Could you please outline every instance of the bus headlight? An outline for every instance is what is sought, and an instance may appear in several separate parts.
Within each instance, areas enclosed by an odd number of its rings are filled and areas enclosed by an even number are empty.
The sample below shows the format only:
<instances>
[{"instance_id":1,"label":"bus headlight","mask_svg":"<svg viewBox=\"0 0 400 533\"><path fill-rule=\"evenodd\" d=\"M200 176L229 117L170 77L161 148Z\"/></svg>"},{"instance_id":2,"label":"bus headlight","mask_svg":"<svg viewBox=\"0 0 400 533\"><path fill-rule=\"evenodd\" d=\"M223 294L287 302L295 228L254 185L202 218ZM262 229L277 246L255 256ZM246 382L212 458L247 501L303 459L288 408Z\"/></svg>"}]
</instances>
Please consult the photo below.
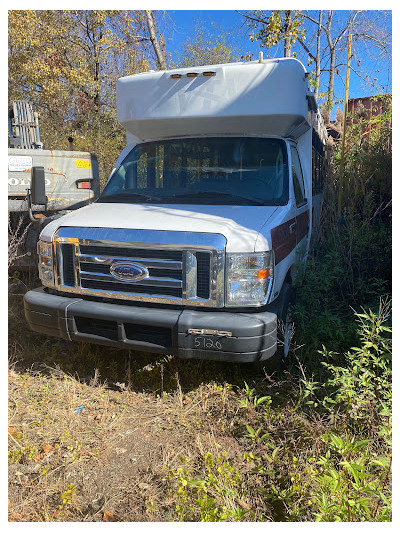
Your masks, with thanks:
<instances>
[{"instance_id":1,"label":"bus headlight","mask_svg":"<svg viewBox=\"0 0 400 533\"><path fill-rule=\"evenodd\" d=\"M39 263L38 267L39 271L39 276L43 284L47 286L54 286L53 253L53 247L52 243L48 243L43 241L38 241L38 251Z\"/></svg>"},{"instance_id":2,"label":"bus headlight","mask_svg":"<svg viewBox=\"0 0 400 533\"><path fill-rule=\"evenodd\" d=\"M271 289L273 280L273 251L268 252L252 253L233 253L227 254L226 303L227 306L260 306L267 303Z\"/></svg>"}]
</instances>

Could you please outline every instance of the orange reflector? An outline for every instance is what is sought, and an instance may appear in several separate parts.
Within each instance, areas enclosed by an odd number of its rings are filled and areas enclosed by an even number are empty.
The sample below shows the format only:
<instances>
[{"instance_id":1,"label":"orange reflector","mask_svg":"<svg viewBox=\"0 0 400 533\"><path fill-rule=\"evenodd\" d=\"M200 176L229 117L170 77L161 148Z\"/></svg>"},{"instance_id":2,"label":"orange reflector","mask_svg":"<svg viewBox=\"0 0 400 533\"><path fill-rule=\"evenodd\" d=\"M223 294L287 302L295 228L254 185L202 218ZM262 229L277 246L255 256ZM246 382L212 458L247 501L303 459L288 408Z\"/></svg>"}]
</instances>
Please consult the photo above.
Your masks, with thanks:
<instances>
[{"instance_id":1,"label":"orange reflector","mask_svg":"<svg viewBox=\"0 0 400 533\"><path fill-rule=\"evenodd\" d=\"M77 188L80 189L91 189L91 181L79 181L81 182L77 182Z\"/></svg>"},{"instance_id":2,"label":"orange reflector","mask_svg":"<svg viewBox=\"0 0 400 533\"><path fill-rule=\"evenodd\" d=\"M198 76L198 73L192 72L194 73L187 73L187 77L193 78Z\"/></svg>"},{"instance_id":3,"label":"orange reflector","mask_svg":"<svg viewBox=\"0 0 400 533\"><path fill-rule=\"evenodd\" d=\"M180 74L173 74L169 77L176 79L182 78L182 75Z\"/></svg>"},{"instance_id":4,"label":"orange reflector","mask_svg":"<svg viewBox=\"0 0 400 533\"><path fill-rule=\"evenodd\" d=\"M264 269L266 270L261 270L257 271L257 279L258 281L269 278L270 276L270 270L268 269Z\"/></svg>"},{"instance_id":5,"label":"orange reflector","mask_svg":"<svg viewBox=\"0 0 400 533\"><path fill-rule=\"evenodd\" d=\"M205 71L204 73L203 71L203 76L215 76L216 74L216 72L210 71Z\"/></svg>"}]
</instances>

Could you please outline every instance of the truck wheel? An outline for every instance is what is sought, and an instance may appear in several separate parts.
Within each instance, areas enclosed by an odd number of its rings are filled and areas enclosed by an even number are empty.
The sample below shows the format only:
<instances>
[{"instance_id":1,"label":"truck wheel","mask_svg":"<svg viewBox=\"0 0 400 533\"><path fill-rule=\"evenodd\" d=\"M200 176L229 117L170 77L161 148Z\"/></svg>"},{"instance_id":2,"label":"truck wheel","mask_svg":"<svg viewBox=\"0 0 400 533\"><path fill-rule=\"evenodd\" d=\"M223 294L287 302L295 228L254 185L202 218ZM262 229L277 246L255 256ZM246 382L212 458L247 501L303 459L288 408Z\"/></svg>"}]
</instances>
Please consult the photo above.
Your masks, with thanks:
<instances>
[{"instance_id":1,"label":"truck wheel","mask_svg":"<svg viewBox=\"0 0 400 533\"><path fill-rule=\"evenodd\" d=\"M282 288L283 295L281 311L278 317L278 328L277 335L278 341L277 354L284 368L287 367L290 359L290 346L293 333L293 310L295 298L294 290L291 284L285 283Z\"/></svg>"},{"instance_id":2,"label":"truck wheel","mask_svg":"<svg viewBox=\"0 0 400 533\"><path fill-rule=\"evenodd\" d=\"M277 315L277 352L269 359L253 363L254 369L257 373L265 372L269 374L278 373L287 368L290 361L290 343L293 332L293 310L295 298L295 294L293 286L289 283L285 282L282 288L280 297L281 301Z\"/></svg>"}]
</instances>

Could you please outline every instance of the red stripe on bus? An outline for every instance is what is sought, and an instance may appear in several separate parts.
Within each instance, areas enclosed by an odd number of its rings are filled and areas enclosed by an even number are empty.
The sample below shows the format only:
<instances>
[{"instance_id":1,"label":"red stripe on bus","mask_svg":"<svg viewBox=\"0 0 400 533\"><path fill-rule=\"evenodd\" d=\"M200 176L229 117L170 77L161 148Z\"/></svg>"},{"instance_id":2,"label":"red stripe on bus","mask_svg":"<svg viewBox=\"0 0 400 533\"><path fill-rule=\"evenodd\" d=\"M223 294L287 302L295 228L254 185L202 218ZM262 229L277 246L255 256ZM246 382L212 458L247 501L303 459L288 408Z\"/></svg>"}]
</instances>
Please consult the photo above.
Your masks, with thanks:
<instances>
[{"instance_id":1,"label":"red stripe on bus","mask_svg":"<svg viewBox=\"0 0 400 533\"><path fill-rule=\"evenodd\" d=\"M271 235L272 247L274 251L275 257L275 264L277 264L281 261L295 248L296 244L296 232L290 233L289 227L297 221L293 218L276 227L271 229Z\"/></svg>"},{"instance_id":2,"label":"red stripe on bus","mask_svg":"<svg viewBox=\"0 0 400 533\"><path fill-rule=\"evenodd\" d=\"M308 210L304 212L297 216L297 225L296 229L297 233L297 242L298 242L308 234L309 226L309 212Z\"/></svg>"},{"instance_id":3,"label":"red stripe on bus","mask_svg":"<svg viewBox=\"0 0 400 533\"><path fill-rule=\"evenodd\" d=\"M272 246L275 256L275 264L277 264L284 259L285 259L301 240L303 238L307 235L309 227L309 213L308 210L276 227L271 229L271 236ZM295 231L290 232L290 226L294 224L296 223Z\"/></svg>"}]
</instances>

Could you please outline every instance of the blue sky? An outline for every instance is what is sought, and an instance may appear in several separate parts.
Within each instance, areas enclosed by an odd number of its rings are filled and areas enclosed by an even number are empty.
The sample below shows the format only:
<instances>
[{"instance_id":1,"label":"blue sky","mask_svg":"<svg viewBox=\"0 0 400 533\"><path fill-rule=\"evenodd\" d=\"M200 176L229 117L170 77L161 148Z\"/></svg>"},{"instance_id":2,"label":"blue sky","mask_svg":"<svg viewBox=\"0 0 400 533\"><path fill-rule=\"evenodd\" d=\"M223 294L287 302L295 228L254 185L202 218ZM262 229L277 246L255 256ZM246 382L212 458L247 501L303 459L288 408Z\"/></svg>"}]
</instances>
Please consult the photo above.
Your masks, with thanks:
<instances>
[{"instance_id":1,"label":"blue sky","mask_svg":"<svg viewBox=\"0 0 400 533\"><path fill-rule=\"evenodd\" d=\"M168 32L169 39L167 39L166 47L171 56L172 61L177 60L182 50L182 45L188 36L193 35L196 24L208 28L211 34L217 36L221 33L227 35L227 43L237 47L241 53L253 53L254 59L258 58L259 51L262 50L265 59L269 53L274 57L280 57L284 54L282 46L269 50L262 48L258 42L251 43L248 36L249 31L243 24L244 20L239 13L233 10L199 10L195 11L175 10L168 10L168 14L174 30ZM367 72L372 80L376 78L375 83L377 88L371 87L352 71L350 75L350 98L355 98L372 95L381 92L386 92L391 89L391 70L387 63L379 62L374 56L374 52L371 48L355 43L353 48L356 58L352 60L352 66L358 71ZM345 66L339 68L339 76L336 76L335 85L335 94L338 99L344 99ZM343 11L337 12L339 17L346 20L350 12ZM365 13L369 20L376 18L376 12L370 11ZM298 58L303 61L307 60L304 54L299 54ZM327 74L323 74L323 85L327 80ZM347 48L347 43L342 39L343 46ZM357 66L357 59L361 60L360 67ZM320 89L325 91L325 86Z\"/></svg>"}]
</instances>

